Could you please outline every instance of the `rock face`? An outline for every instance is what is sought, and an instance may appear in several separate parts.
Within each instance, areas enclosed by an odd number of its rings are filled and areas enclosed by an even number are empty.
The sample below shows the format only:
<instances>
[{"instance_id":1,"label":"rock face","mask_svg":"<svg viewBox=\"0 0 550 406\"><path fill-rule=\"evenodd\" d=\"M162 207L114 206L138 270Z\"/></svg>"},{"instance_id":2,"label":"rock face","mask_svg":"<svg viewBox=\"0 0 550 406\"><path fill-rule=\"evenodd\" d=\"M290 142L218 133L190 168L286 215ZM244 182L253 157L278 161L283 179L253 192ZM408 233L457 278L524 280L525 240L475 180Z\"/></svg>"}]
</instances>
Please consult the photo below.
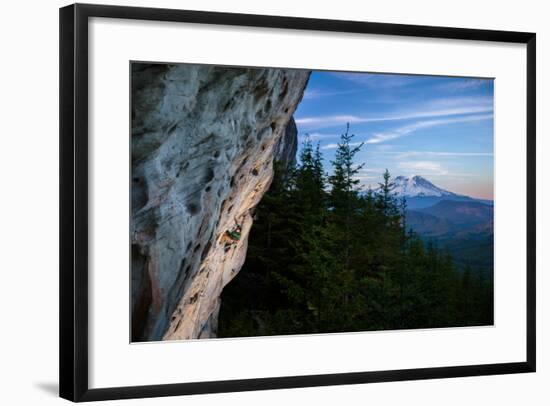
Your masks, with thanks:
<instances>
[{"instance_id":1,"label":"rock face","mask_svg":"<svg viewBox=\"0 0 550 406\"><path fill-rule=\"evenodd\" d=\"M269 186L273 175L273 159L292 161L296 153L296 128L291 118L301 98L309 76L308 70L225 68L195 65L132 64L132 212L131 219L132 265L131 273L132 315L132 341L147 341L215 337L222 289L239 271L245 259L248 235L253 219L253 210ZM243 229L238 243L227 244L224 234L238 223Z\"/></svg>"},{"instance_id":2,"label":"rock face","mask_svg":"<svg viewBox=\"0 0 550 406\"><path fill-rule=\"evenodd\" d=\"M289 122L286 127L282 137L279 140L276 151L274 159L277 161L283 162L290 166L294 165L296 161L296 155L298 147L298 134L296 124L292 116Z\"/></svg>"}]
</instances>

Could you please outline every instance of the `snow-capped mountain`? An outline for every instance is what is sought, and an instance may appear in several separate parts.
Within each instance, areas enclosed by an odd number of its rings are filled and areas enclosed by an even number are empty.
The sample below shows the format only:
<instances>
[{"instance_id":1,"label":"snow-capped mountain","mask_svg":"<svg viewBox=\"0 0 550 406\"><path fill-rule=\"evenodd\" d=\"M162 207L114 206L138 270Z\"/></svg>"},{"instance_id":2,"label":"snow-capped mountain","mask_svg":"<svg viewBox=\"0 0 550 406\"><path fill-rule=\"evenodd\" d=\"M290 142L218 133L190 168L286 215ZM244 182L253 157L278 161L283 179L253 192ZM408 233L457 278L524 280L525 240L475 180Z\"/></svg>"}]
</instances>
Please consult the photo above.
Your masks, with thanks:
<instances>
[{"instance_id":1,"label":"snow-capped mountain","mask_svg":"<svg viewBox=\"0 0 550 406\"><path fill-rule=\"evenodd\" d=\"M455 196L456 194L440 188L435 185L421 176L417 175L412 177L398 176L394 179L395 188L392 190L397 196L414 197L434 197Z\"/></svg>"},{"instance_id":2,"label":"snow-capped mountain","mask_svg":"<svg viewBox=\"0 0 550 406\"><path fill-rule=\"evenodd\" d=\"M489 200L479 199L451 192L435 185L421 176L417 175L412 177L398 176L393 179L394 186L393 193L397 198L405 197L407 202L408 209L416 209L430 207L444 200L459 201L463 202L474 201L489 205L493 205L493 201Z\"/></svg>"}]
</instances>

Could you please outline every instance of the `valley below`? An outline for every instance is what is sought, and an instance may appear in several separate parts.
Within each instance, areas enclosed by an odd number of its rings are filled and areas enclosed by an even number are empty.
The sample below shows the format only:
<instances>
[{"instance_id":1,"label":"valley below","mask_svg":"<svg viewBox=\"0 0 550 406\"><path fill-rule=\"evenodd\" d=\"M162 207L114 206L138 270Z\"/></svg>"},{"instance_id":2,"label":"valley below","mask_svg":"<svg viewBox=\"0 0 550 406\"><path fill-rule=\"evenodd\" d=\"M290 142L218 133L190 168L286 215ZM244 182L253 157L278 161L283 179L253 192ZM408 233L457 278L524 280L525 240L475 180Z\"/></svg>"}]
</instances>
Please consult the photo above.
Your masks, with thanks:
<instances>
[{"instance_id":1,"label":"valley below","mask_svg":"<svg viewBox=\"0 0 550 406\"><path fill-rule=\"evenodd\" d=\"M417 180L425 186L413 193L397 184L396 188L398 196L406 199L407 207L405 219L407 228L418 234L425 242L437 245L439 249L448 250L460 270L468 266L480 272L486 277L493 277L493 250L494 246L493 221L494 212L492 200L478 199L449 192L435 186L424 178L417 176ZM409 179L402 177L396 177L396 183L401 179Z\"/></svg>"}]
</instances>

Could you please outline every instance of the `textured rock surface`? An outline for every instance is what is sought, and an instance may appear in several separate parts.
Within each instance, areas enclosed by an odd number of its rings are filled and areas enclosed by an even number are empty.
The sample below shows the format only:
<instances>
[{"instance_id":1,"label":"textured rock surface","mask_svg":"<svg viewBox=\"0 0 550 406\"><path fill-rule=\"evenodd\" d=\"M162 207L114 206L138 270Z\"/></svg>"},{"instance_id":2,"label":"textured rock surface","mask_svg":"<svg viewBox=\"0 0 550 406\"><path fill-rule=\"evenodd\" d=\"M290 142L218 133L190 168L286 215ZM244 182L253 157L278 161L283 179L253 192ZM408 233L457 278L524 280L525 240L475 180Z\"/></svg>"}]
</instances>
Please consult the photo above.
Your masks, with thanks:
<instances>
[{"instance_id":1,"label":"textured rock surface","mask_svg":"<svg viewBox=\"0 0 550 406\"><path fill-rule=\"evenodd\" d=\"M295 123L289 121L301 98L309 76L309 71L270 69L221 68L193 65L156 65L134 64L132 70L132 214L131 222L132 256L132 340L141 341L198 338L215 336L222 289L239 271L246 255L247 239L252 222L252 211L270 185L273 159L291 160L296 151ZM223 234L237 222L243 226L242 237L228 252L224 252Z\"/></svg>"}]
</instances>

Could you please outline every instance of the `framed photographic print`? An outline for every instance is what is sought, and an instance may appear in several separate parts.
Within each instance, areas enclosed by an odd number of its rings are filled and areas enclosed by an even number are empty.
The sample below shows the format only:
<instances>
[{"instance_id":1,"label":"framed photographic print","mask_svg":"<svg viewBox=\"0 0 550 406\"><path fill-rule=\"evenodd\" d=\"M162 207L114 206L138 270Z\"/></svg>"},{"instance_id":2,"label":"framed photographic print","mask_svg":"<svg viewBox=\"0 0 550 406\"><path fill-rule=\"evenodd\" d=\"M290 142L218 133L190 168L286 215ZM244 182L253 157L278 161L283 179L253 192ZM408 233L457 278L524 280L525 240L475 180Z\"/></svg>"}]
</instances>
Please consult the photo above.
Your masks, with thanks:
<instances>
[{"instance_id":1,"label":"framed photographic print","mask_svg":"<svg viewBox=\"0 0 550 406\"><path fill-rule=\"evenodd\" d=\"M60 396L75 401L83 401L530 372L535 372L535 34L528 33L191 11L77 4L60 9Z\"/></svg>"}]
</instances>

